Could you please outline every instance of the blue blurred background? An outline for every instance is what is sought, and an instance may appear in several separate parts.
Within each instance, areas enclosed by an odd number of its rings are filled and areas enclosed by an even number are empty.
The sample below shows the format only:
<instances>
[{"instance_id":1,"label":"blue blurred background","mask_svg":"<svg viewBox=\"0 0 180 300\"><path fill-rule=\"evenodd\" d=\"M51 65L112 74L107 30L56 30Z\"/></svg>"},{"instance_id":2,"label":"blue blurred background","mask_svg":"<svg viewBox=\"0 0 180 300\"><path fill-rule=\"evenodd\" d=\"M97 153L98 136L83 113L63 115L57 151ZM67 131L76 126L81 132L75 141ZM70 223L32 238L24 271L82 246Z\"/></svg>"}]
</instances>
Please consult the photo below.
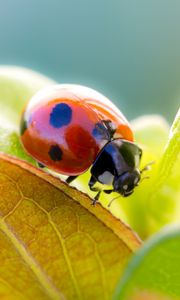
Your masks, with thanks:
<instances>
[{"instance_id":1,"label":"blue blurred background","mask_svg":"<svg viewBox=\"0 0 180 300\"><path fill-rule=\"evenodd\" d=\"M147 1L113 0L32 0L28 1L22 0L0 0L0 64L9 64L25 66L41 72L61 82L72 82L87 85L104 93L117 104L126 115L130 119L142 114L161 113L171 122L179 106L180 86L180 0L156 0Z\"/></svg>"}]
</instances>

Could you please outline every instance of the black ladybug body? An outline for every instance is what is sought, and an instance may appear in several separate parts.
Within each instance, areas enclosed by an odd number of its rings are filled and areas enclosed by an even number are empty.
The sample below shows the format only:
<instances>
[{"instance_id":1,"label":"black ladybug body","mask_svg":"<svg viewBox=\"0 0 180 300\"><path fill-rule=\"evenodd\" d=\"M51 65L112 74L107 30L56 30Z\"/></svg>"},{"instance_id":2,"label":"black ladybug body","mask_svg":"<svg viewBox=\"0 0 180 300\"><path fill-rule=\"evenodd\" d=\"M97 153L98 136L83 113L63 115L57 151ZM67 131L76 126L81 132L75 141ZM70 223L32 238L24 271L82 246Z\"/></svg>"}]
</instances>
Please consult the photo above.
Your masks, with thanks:
<instances>
[{"instance_id":1,"label":"black ladybug body","mask_svg":"<svg viewBox=\"0 0 180 300\"><path fill-rule=\"evenodd\" d=\"M90 189L94 190L93 186L94 186L97 181L103 184L112 185L113 189L111 190L105 190L106 193L109 193L113 191L117 192L123 196L126 197L133 193L134 188L137 186L140 180L140 175L139 166L142 154L142 150L135 144L131 142L125 140L119 139L115 139L106 144L96 159L91 169L91 173L92 175L89 183Z\"/></svg>"},{"instance_id":2,"label":"black ladybug body","mask_svg":"<svg viewBox=\"0 0 180 300\"><path fill-rule=\"evenodd\" d=\"M94 205L98 200L101 192L103 191L108 194L112 192L118 192L121 196L126 197L133 193L134 189L138 185L141 178L141 173L139 169L140 162L142 154L142 150L134 143L126 140L120 139L113 139L107 143L101 151L94 162L90 170L91 174L91 177L89 181L89 189L97 193L93 201ZM111 185L113 189L106 189L102 190L98 187L94 187L97 182L101 183L103 185ZM68 184L78 176L69 176L67 180Z\"/></svg>"}]
</instances>

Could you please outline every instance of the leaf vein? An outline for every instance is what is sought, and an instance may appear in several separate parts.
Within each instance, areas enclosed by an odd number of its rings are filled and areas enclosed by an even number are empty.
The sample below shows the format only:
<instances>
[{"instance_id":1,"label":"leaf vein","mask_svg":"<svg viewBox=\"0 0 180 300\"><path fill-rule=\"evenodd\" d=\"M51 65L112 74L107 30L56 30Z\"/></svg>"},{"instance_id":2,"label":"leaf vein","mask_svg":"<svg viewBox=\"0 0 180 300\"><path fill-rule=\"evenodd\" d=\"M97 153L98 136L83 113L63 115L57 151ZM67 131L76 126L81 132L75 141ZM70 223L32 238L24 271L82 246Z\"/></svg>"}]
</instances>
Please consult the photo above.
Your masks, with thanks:
<instances>
[{"instance_id":1,"label":"leaf vein","mask_svg":"<svg viewBox=\"0 0 180 300\"><path fill-rule=\"evenodd\" d=\"M40 267L37 263L27 251L27 250L24 246L17 238L10 229L3 219L1 217L0 222L0 227L2 231L9 239L17 251L26 263L36 277L43 288L44 292L48 295L50 299L56 300L65 299L64 295L54 287L54 286L45 275Z\"/></svg>"},{"instance_id":2,"label":"leaf vein","mask_svg":"<svg viewBox=\"0 0 180 300\"><path fill-rule=\"evenodd\" d=\"M50 223L59 240L62 247L63 252L65 260L67 264L72 281L77 295L78 297L78 299L83 300L80 289L79 290L78 283L74 274L71 264L70 259L68 255L64 240L60 232L57 228L50 215L45 209L32 199L30 198L25 197L25 199L30 201L36 205L41 211L47 215L49 223Z\"/></svg>"}]
</instances>

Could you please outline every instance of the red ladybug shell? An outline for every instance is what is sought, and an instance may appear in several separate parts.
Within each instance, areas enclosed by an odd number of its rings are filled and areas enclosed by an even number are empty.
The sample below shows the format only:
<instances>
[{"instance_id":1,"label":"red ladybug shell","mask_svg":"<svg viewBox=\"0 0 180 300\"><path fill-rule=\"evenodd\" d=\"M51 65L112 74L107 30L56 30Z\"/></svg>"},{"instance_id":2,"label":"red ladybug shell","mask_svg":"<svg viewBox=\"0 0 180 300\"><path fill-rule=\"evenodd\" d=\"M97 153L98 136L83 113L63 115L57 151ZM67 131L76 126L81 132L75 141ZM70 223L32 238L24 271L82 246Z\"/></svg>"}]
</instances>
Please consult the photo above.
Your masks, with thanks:
<instances>
[{"instance_id":1,"label":"red ladybug shell","mask_svg":"<svg viewBox=\"0 0 180 300\"><path fill-rule=\"evenodd\" d=\"M119 110L105 97L99 93L89 88L83 86L63 84L50 87L36 94L30 101L23 114L21 122L21 140L26 151L39 162L53 170L66 175L79 175L86 171L93 163L101 149L108 141L108 129L103 125L103 121L110 121L114 131L113 138L122 138L126 140L133 141L133 134L128 122Z\"/></svg>"}]
</instances>

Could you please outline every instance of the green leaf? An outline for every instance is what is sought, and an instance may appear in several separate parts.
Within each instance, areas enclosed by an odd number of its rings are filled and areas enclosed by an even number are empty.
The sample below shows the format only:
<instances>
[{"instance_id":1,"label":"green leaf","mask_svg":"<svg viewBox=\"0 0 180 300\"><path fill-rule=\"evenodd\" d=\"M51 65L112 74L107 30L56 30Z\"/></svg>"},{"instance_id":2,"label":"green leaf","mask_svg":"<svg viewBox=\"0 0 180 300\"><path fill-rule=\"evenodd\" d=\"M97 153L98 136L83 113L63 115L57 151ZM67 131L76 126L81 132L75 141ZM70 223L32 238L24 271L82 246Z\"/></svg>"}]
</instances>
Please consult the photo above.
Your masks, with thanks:
<instances>
[{"instance_id":1,"label":"green leaf","mask_svg":"<svg viewBox=\"0 0 180 300\"><path fill-rule=\"evenodd\" d=\"M24 68L12 67L6 67L0 67L0 132L0 151L5 153L19 157L33 163L33 161L24 151L19 141L19 124L22 111L25 105L35 92L42 88L55 82L42 75L30 70Z\"/></svg>"},{"instance_id":2,"label":"green leaf","mask_svg":"<svg viewBox=\"0 0 180 300\"><path fill-rule=\"evenodd\" d=\"M180 108L171 127L168 141L166 145L164 153L160 163L158 175L158 179L159 179L156 183L155 188L156 192L160 192L159 191L163 185L164 184L165 184L174 171L174 167L178 170L180 166L179 162L180 148Z\"/></svg>"},{"instance_id":3,"label":"green leaf","mask_svg":"<svg viewBox=\"0 0 180 300\"><path fill-rule=\"evenodd\" d=\"M165 149L158 168L157 172L154 177L152 190L150 190L149 197L148 205L149 213L152 217L151 224L151 234L159 229L159 225L162 226L171 222L175 222L179 221L180 217L180 206L179 202L180 192L180 184L179 186L180 178L180 110L179 110L171 127L168 140L166 144Z\"/></svg>"},{"instance_id":4,"label":"green leaf","mask_svg":"<svg viewBox=\"0 0 180 300\"><path fill-rule=\"evenodd\" d=\"M145 244L143 248L135 255L128 265L124 274L120 281L114 296L112 300L176 300L180 299L180 227L178 226L167 229L166 228L160 233L155 236Z\"/></svg>"}]
</instances>

